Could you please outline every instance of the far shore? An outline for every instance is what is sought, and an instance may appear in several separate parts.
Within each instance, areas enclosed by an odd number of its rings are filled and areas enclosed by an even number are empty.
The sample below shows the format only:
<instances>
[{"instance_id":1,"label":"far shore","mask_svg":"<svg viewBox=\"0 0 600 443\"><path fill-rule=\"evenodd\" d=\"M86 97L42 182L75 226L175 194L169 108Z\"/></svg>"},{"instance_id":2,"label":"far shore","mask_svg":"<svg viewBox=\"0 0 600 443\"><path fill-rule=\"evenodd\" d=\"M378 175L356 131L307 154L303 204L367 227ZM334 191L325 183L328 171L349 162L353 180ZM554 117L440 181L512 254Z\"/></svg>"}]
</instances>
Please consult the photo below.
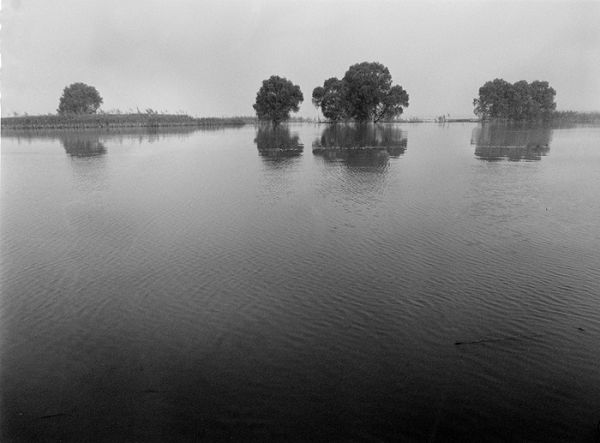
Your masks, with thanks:
<instances>
[{"instance_id":1,"label":"far shore","mask_svg":"<svg viewBox=\"0 0 600 443\"><path fill-rule=\"evenodd\" d=\"M175 114L141 113L123 114L99 114L50 115L4 117L0 120L2 129L19 130L62 129L107 129L130 128L156 128L179 127L204 127L227 126L241 126L254 122L252 118L244 117L200 118L195 118L187 115Z\"/></svg>"},{"instance_id":2,"label":"far shore","mask_svg":"<svg viewBox=\"0 0 600 443\"><path fill-rule=\"evenodd\" d=\"M146 128L150 129L167 128L204 128L237 127L258 124L259 120L255 117L251 116L221 117L208 117L198 118L183 114L163 114L155 113L112 113L56 115L26 115L1 118L1 129L22 131L62 129L70 130L85 129L101 129L105 130L129 128ZM600 124L600 112L555 111L548 122L556 124L574 123L591 124ZM439 117L435 118L417 118L401 119L390 121L381 121L380 123L476 123L483 121L477 118L452 118ZM335 124L335 122L324 120L299 117L291 117L287 123ZM499 122L508 123L507 120L491 119Z\"/></svg>"}]
</instances>

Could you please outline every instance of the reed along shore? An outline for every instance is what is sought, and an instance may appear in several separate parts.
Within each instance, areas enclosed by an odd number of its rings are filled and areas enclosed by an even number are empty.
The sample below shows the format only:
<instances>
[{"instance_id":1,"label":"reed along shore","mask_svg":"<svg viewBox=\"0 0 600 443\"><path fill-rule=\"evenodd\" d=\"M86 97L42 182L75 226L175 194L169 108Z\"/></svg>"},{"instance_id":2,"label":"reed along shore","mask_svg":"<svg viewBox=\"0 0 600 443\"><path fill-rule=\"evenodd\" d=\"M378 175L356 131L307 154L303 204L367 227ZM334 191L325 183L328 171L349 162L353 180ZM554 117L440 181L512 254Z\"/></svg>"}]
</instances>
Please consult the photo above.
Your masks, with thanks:
<instances>
[{"instance_id":1,"label":"reed along shore","mask_svg":"<svg viewBox=\"0 0 600 443\"><path fill-rule=\"evenodd\" d=\"M20 130L59 129L86 129L136 128L187 127L234 126L241 126L250 122L241 117L221 118L195 118L187 115L171 114L75 114L71 115L48 115L7 117L1 119L1 129Z\"/></svg>"}]
</instances>

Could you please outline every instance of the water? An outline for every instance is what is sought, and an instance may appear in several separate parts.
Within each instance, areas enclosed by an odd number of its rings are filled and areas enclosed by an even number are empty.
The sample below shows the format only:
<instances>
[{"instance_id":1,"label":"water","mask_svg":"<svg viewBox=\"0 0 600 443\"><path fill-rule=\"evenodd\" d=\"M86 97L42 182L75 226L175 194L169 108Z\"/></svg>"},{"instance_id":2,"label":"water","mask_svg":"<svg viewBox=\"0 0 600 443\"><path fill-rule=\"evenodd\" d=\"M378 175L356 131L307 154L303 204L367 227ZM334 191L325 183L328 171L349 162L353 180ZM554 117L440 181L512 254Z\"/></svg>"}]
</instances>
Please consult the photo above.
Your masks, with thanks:
<instances>
[{"instance_id":1,"label":"water","mask_svg":"<svg viewBox=\"0 0 600 443\"><path fill-rule=\"evenodd\" d=\"M158 133L53 132L2 136L1 217L1 354L0 377L2 441L149 441L240 440L427 441L468 440L595 441L600 413L600 204L600 127L542 128L479 126L475 124L409 124L363 128L298 125L271 132L254 128Z\"/></svg>"}]
</instances>

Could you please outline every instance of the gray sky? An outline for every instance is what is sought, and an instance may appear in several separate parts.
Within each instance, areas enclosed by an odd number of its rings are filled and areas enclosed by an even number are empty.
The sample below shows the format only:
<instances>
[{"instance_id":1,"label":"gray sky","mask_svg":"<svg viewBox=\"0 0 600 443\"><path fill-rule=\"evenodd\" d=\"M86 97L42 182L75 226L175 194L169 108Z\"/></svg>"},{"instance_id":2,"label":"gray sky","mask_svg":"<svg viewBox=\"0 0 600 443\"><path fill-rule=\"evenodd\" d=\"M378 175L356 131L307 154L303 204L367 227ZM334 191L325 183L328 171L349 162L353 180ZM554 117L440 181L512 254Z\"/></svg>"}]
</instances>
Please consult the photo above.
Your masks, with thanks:
<instances>
[{"instance_id":1,"label":"gray sky","mask_svg":"<svg viewBox=\"0 0 600 443\"><path fill-rule=\"evenodd\" d=\"M600 110L600 1L525 2L521 1L436 1L426 2L378 1L268 1L98 0L2 0L1 53L2 57L1 90L2 115L18 113L55 113L63 87L79 81L95 86L104 99L103 110L155 109L175 112L181 110L197 116L251 115L256 93L263 79L275 74L288 78L301 87L305 98L299 114L310 117L316 115L310 100L313 88L332 76L341 77L352 63L377 60L389 68L395 84L401 84L411 97L406 116L430 116L449 113L454 116L472 116L472 100L482 84L497 77L510 81L545 79L557 90L557 109Z\"/></svg>"}]
</instances>

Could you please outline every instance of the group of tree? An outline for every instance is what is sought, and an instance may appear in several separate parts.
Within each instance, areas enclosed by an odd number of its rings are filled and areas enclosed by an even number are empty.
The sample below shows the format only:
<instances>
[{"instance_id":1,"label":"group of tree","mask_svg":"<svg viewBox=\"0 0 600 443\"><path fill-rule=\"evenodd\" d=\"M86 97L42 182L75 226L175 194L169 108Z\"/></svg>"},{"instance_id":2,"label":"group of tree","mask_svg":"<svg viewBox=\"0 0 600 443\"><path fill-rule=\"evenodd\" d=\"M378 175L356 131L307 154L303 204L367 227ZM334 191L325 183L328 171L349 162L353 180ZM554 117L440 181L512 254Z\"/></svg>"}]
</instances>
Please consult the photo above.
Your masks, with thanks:
<instances>
[{"instance_id":1,"label":"group of tree","mask_svg":"<svg viewBox=\"0 0 600 443\"><path fill-rule=\"evenodd\" d=\"M407 92L399 85L392 86L392 78L388 68L377 62L364 62L350 66L342 79L332 78L325 81L323 86L316 87L312 94L312 101L315 106L320 109L325 117L333 122L354 120L360 122L372 121L376 122L387 119L391 119L401 114L408 103L409 98ZM298 85L294 85L290 80L276 76L272 76L268 79L263 81L262 87L258 91L254 108L259 119L270 121L275 125L287 120L291 111L297 112L300 104L303 100L303 95Z\"/></svg>"},{"instance_id":2,"label":"group of tree","mask_svg":"<svg viewBox=\"0 0 600 443\"><path fill-rule=\"evenodd\" d=\"M556 93L554 89L550 87L547 81L534 81L530 83L524 80L519 81L512 84L502 79L497 78L484 84L479 90L479 97L473 100L474 113L482 119L530 120L545 120L551 117L556 107L554 100Z\"/></svg>"},{"instance_id":3,"label":"group of tree","mask_svg":"<svg viewBox=\"0 0 600 443\"><path fill-rule=\"evenodd\" d=\"M377 62L365 62L351 65L342 79L333 77L326 80L323 85L315 88L312 93L312 103L321 110L324 117L332 122L346 121L373 122L392 119L400 115L409 103L409 95L400 85L392 85L392 77L387 67ZM546 81L534 81L530 83L524 80L512 84L502 79L496 79L485 83L479 90L479 97L473 100L475 114L482 119L531 120L545 120L552 116L556 107L554 100L556 92ZM290 112L297 112L304 98L299 86L287 79L274 75L264 81L256 96L256 101L253 106L259 119L269 121L276 125L290 118ZM95 87L80 83L74 83L64 88L57 111L60 115L69 114L94 114L104 101Z\"/></svg>"},{"instance_id":4,"label":"group of tree","mask_svg":"<svg viewBox=\"0 0 600 443\"><path fill-rule=\"evenodd\" d=\"M324 117L333 122L353 120L360 122L370 121L375 122L392 119L402 114L403 108L409 106L409 95L400 85L392 85L392 78L388 68L377 62L364 62L350 66L342 79L333 77L326 80L323 85L315 88L312 94L312 101L315 106L320 109Z\"/></svg>"}]
</instances>

